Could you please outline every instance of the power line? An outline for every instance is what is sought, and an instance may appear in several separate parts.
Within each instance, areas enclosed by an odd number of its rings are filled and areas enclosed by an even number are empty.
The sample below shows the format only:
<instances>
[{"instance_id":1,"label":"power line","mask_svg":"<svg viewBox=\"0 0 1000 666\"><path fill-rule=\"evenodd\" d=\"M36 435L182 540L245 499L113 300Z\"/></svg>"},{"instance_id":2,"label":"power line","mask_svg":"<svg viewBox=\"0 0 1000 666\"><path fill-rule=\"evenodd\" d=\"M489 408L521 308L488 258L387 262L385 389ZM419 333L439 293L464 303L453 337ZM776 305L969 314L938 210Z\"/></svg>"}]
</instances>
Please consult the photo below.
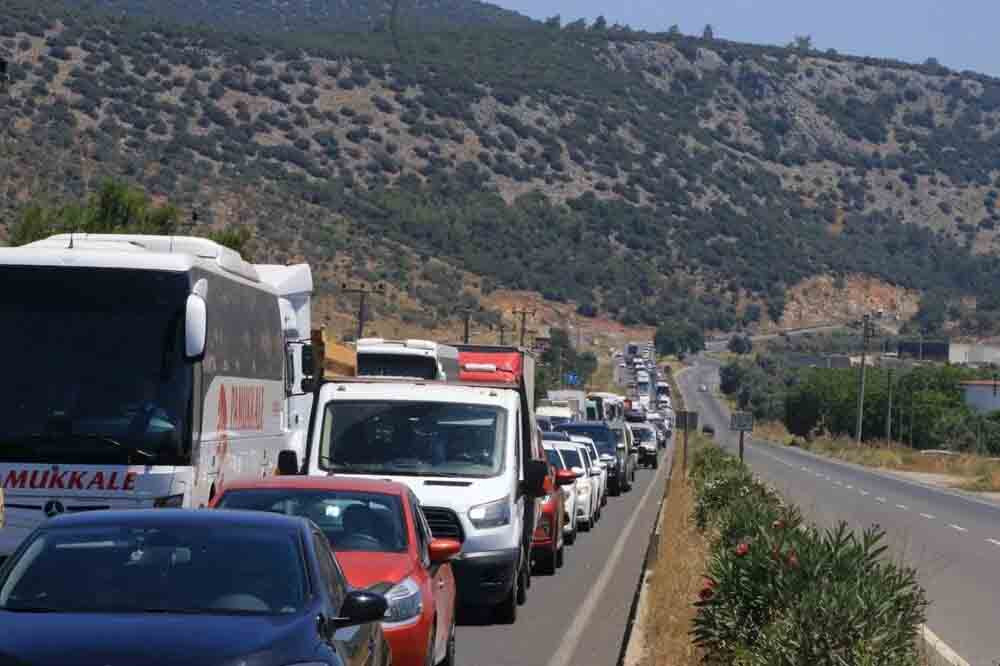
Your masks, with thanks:
<instances>
[{"instance_id":1,"label":"power line","mask_svg":"<svg viewBox=\"0 0 1000 666\"><path fill-rule=\"evenodd\" d=\"M341 291L346 294L356 294L360 295L358 314L358 326L356 339L361 339L364 334L364 327L367 316L366 299L369 294L385 294L385 287L384 283L377 283L372 289L366 286L354 287L350 287L347 282L341 284Z\"/></svg>"}]
</instances>

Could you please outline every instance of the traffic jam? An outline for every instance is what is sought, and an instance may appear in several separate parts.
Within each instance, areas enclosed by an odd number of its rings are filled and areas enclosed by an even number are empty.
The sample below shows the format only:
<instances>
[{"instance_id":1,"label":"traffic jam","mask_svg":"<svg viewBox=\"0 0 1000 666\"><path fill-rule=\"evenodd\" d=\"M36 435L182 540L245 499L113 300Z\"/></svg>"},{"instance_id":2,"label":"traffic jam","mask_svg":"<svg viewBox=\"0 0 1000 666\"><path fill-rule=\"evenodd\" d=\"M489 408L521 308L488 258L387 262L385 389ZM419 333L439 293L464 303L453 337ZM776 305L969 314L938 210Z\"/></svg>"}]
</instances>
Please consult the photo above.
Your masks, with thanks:
<instances>
[{"instance_id":1,"label":"traffic jam","mask_svg":"<svg viewBox=\"0 0 1000 666\"><path fill-rule=\"evenodd\" d=\"M657 371L652 345L631 343L613 354L617 382L626 393L535 390L535 355L520 347L363 338L346 344L311 326L312 274L308 265L255 265L213 241L192 237L74 234L0 250L0 278L8 288L6 320L19 322L8 335L21 350L5 389L5 425L0 442L0 646L3 664L211 664L257 666L400 666L456 663L456 626L466 609L488 617L492 624L515 624L534 575L557 575L573 548L587 547L581 534L598 528L606 503L632 489L640 468L657 469L674 427L669 385Z\"/></svg>"}]
</instances>

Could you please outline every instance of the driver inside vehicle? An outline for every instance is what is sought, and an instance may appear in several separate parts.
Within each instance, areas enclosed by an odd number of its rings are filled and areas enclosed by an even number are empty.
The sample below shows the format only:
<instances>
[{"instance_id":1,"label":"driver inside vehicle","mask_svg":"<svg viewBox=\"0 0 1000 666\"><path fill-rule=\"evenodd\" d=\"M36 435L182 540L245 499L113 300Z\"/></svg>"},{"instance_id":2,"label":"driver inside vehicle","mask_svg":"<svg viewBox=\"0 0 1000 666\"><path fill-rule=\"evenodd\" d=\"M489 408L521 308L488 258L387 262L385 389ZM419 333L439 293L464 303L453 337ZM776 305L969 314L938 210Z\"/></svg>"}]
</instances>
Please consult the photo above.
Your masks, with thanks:
<instances>
[{"instance_id":1,"label":"driver inside vehicle","mask_svg":"<svg viewBox=\"0 0 1000 666\"><path fill-rule=\"evenodd\" d=\"M373 510L363 504L352 504L343 510L342 521L344 534L337 544L337 548L346 549L370 549L376 544L381 548L383 544L380 533L379 521Z\"/></svg>"}]
</instances>

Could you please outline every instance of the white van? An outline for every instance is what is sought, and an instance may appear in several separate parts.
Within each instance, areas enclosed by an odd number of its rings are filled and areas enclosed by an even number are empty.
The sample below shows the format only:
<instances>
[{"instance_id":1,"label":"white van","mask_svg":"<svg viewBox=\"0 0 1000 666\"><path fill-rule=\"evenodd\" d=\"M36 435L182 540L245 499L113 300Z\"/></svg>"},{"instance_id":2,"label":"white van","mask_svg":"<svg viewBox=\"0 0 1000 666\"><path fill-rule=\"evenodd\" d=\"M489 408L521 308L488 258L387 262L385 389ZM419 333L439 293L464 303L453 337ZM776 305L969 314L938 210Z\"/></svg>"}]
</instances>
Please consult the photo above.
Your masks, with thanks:
<instances>
[{"instance_id":1,"label":"white van","mask_svg":"<svg viewBox=\"0 0 1000 666\"><path fill-rule=\"evenodd\" d=\"M459 374L458 348L426 340L387 340L380 338L363 338L357 341L357 354L358 374L363 376L402 377L433 380L456 380Z\"/></svg>"}]
</instances>

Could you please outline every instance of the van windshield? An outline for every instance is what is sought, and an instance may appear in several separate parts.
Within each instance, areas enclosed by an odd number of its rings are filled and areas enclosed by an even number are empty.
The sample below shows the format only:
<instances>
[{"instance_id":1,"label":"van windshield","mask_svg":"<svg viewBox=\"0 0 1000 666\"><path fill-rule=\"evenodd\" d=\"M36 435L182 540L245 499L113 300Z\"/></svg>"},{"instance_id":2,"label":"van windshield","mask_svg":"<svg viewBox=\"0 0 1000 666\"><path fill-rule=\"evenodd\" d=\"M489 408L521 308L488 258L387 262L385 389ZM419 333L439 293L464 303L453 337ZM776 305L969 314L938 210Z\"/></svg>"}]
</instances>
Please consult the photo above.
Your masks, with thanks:
<instances>
[{"instance_id":1,"label":"van windshield","mask_svg":"<svg viewBox=\"0 0 1000 666\"><path fill-rule=\"evenodd\" d=\"M344 473L431 476L489 477L498 475L503 468L506 414L502 408L479 405L435 402L373 401L330 401L324 412L320 446L320 466L329 471Z\"/></svg>"},{"instance_id":2,"label":"van windshield","mask_svg":"<svg viewBox=\"0 0 1000 666\"><path fill-rule=\"evenodd\" d=\"M432 357L401 354L381 354L366 353L358 355L358 374L364 376L404 377L431 380L438 379L438 368L437 361Z\"/></svg>"},{"instance_id":3,"label":"van windshield","mask_svg":"<svg viewBox=\"0 0 1000 666\"><path fill-rule=\"evenodd\" d=\"M568 424L556 428L559 430L571 434L586 436L593 440L600 453L614 456L616 453L616 442L610 429L602 425Z\"/></svg>"}]
</instances>

